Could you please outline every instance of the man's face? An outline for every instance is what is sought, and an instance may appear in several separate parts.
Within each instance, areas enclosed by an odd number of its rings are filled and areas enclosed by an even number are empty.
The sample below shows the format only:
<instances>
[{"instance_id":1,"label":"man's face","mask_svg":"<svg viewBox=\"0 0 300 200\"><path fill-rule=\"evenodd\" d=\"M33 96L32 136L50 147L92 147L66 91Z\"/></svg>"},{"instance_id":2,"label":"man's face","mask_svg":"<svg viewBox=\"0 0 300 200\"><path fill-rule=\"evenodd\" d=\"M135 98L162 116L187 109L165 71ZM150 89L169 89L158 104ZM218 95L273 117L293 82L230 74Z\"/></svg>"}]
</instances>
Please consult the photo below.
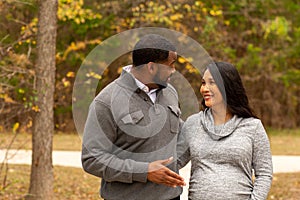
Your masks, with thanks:
<instances>
[{"instance_id":1,"label":"man's face","mask_svg":"<svg viewBox=\"0 0 300 200\"><path fill-rule=\"evenodd\" d=\"M177 60L177 53L175 52L170 51L169 54L168 58L165 62L159 63L157 63L158 67L157 73L155 74L153 78L153 82L159 86L160 88L164 88L167 87L167 84L170 80L170 78L175 71L176 71L175 67L175 63Z\"/></svg>"}]
</instances>

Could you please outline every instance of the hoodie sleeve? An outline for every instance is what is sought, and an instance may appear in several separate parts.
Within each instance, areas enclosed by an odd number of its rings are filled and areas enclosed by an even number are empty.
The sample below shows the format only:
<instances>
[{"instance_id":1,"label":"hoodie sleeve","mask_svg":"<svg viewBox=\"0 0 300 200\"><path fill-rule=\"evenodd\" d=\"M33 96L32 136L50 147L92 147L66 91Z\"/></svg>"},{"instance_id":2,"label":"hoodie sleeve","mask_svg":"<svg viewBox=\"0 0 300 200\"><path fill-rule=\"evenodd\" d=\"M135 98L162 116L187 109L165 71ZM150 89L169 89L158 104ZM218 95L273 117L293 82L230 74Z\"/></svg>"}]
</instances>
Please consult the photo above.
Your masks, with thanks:
<instances>
[{"instance_id":1,"label":"hoodie sleeve","mask_svg":"<svg viewBox=\"0 0 300 200\"><path fill-rule=\"evenodd\" d=\"M87 172L98 177L100 177L109 182L115 181L127 183L131 183L134 181L142 182L146 182L147 180L148 163L144 162L138 162L134 160L128 159L121 159L113 154L113 150L117 148L114 144L116 140L117 134L117 127L113 119L113 117L108 106L101 102L93 101L90 107L88 117L85 126L82 145L82 153L81 157L82 161L83 169Z\"/></svg>"},{"instance_id":2,"label":"hoodie sleeve","mask_svg":"<svg viewBox=\"0 0 300 200\"><path fill-rule=\"evenodd\" d=\"M251 200L263 200L267 199L267 196L271 186L272 180L272 175L273 171L272 164L272 158L269 141L265 130L260 120L259 121L256 128L256 129L253 142L253 157L252 162L254 170L255 176L254 187L251 196Z\"/></svg>"}]
</instances>

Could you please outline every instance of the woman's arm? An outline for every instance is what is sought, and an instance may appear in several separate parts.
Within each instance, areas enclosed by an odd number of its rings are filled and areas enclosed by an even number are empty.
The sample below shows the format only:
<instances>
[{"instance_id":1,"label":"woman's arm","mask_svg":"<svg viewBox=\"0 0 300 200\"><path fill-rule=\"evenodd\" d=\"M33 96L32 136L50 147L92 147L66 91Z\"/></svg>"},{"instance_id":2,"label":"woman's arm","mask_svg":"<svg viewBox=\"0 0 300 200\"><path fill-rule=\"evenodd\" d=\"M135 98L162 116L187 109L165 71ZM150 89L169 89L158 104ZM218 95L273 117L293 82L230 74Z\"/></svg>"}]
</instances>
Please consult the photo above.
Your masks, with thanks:
<instances>
[{"instance_id":1,"label":"woman's arm","mask_svg":"<svg viewBox=\"0 0 300 200\"><path fill-rule=\"evenodd\" d=\"M271 153L269 140L265 130L260 120L259 119L259 123L257 125L254 137L253 148L253 154L252 163L255 175L254 187L251 196L251 200L263 200L267 199L267 196L271 186L272 180L273 169L272 164L272 157Z\"/></svg>"}]
</instances>

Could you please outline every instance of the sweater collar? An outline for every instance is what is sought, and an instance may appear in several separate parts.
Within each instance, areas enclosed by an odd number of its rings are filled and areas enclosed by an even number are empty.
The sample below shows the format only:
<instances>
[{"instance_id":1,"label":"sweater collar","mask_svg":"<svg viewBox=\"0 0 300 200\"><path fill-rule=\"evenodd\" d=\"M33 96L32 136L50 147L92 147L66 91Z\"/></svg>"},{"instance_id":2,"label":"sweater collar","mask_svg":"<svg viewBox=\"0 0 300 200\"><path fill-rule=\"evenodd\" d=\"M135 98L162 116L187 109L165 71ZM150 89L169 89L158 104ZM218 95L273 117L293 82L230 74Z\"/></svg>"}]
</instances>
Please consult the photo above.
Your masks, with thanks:
<instances>
[{"instance_id":1,"label":"sweater collar","mask_svg":"<svg viewBox=\"0 0 300 200\"><path fill-rule=\"evenodd\" d=\"M201 123L203 126L205 130L210 136L211 138L215 140L219 140L223 138L232 134L238 126L242 119L235 115L228 121L225 123L221 125L216 126L214 125L214 121L211 109L207 108L200 117Z\"/></svg>"},{"instance_id":2,"label":"sweater collar","mask_svg":"<svg viewBox=\"0 0 300 200\"><path fill-rule=\"evenodd\" d=\"M119 78L115 80L116 84L117 84L122 87L131 90L129 91L134 91L134 92L138 90L140 90L141 89L137 86L134 76L130 73L129 66L125 66L127 67L124 67L121 74Z\"/></svg>"},{"instance_id":3,"label":"sweater collar","mask_svg":"<svg viewBox=\"0 0 300 200\"><path fill-rule=\"evenodd\" d=\"M132 65L128 65L124 67L123 68L122 72L120 76L116 81L116 83L122 87L126 88L132 91L136 91L138 92L142 90L143 91L146 93L151 94L151 93L156 92L161 89L156 89L149 91L149 88L144 84L140 81L135 78L130 72Z\"/></svg>"}]
</instances>

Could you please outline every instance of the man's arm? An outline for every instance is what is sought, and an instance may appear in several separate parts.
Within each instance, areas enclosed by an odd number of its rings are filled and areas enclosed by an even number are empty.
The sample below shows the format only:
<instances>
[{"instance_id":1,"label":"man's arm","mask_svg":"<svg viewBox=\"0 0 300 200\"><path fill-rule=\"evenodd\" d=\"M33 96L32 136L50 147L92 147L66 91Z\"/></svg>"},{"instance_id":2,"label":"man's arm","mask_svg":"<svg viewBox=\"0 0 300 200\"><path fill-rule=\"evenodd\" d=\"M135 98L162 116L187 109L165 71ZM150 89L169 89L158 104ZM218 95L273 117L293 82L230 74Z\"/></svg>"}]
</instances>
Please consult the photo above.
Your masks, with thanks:
<instances>
[{"instance_id":1,"label":"man's arm","mask_svg":"<svg viewBox=\"0 0 300 200\"><path fill-rule=\"evenodd\" d=\"M176 148L177 154L177 165L178 169L180 169L184 167L190 160L190 151L189 146L187 140L187 131L188 131L187 127L189 123L190 122L185 123L181 122L180 131L178 135L177 142L177 150Z\"/></svg>"},{"instance_id":2,"label":"man's arm","mask_svg":"<svg viewBox=\"0 0 300 200\"><path fill-rule=\"evenodd\" d=\"M84 132L82 150L82 164L85 171L96 176L100 177L109 182L116 181L127 183L131 183L135 181L142 182L147 182L147 180L160 184L171 186L183 185L183 179L176 173L164 166L168 162L167 160L157 161L151 163L145 162L140 162L130 159L121 159L112 153L114 148L119 148L114 145L117 135L117 127L113 119L112 115L108 106L101 102L94 101L91 105L85 127Z\"/></svg>"},{"instance_id":3,"label":"man's arm","mask_svg":"<svg viewBox=\"0 0 300 200\"><path fill-rule=\"evenodd\" d=\"M114 122L112 115L108 106L101 102L93 101L90 107L89 112L84 131L82 149L82 164L85 171L98 177L100 177L108 181L118 181L122 182L131 183L134 181L145 182L147 181L147 175L148 163L144 162L138 162L129 159L125 160L119 158L112 153L114 148L118 148L114 145L117 135L117 128Z\"/></svg>"}]
</instances>

